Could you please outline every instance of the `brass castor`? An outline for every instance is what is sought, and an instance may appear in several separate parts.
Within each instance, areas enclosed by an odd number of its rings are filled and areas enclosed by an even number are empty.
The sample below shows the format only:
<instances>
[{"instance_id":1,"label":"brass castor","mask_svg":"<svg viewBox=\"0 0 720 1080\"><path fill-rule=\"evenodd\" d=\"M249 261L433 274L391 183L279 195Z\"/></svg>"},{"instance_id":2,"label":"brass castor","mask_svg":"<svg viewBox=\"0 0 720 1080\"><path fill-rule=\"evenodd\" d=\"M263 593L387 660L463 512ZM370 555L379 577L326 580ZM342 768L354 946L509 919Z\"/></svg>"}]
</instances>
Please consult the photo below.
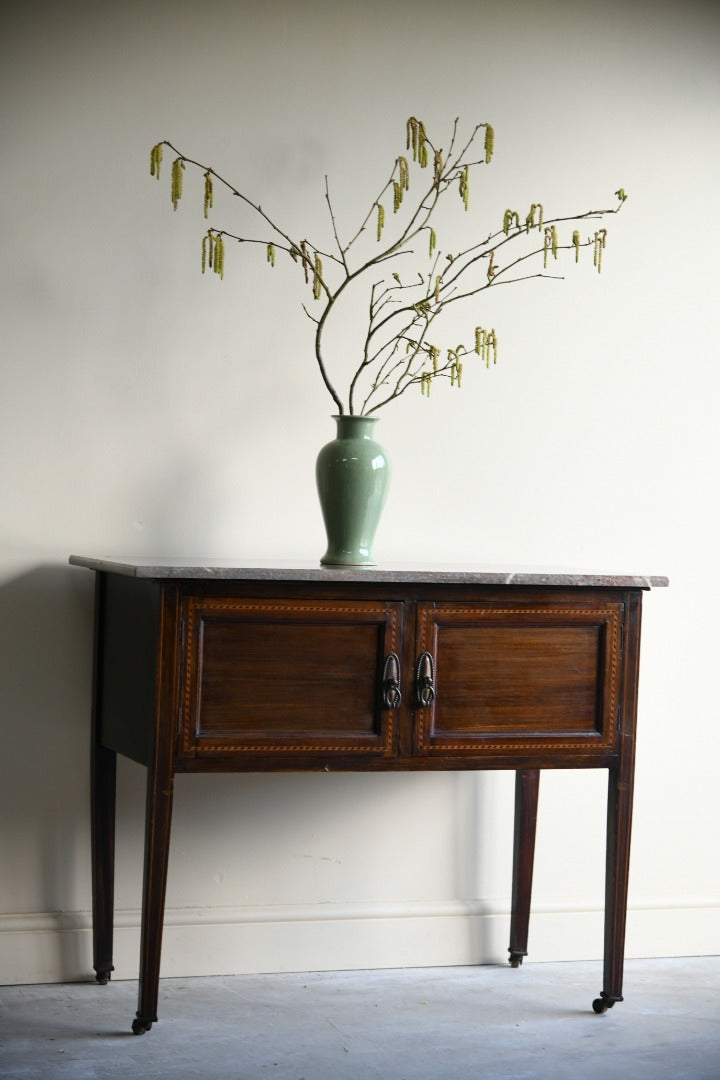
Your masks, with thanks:
<instances>
[{"instance_id":1,"label":"brass castor","mask_svg":"<svg viewBox=\"0 0 720 1080\"><path fill-rule=\"evenodd\" d=\"M510 951L509 962L511 967L516 969L522 965L523 959L526 953Z\"/></svg>"},{"instance_id":2,"label":"brass castor","mask_svg":"<svg viewBox=\"0 0 720 1080\"><path fill-rule=\"evenodd\" d=\"M152 1021L138 1016L132 1021L132 1031L134 1035L140 1035L150 1030L152 1026Z\"/></svg>"}]
</instances>

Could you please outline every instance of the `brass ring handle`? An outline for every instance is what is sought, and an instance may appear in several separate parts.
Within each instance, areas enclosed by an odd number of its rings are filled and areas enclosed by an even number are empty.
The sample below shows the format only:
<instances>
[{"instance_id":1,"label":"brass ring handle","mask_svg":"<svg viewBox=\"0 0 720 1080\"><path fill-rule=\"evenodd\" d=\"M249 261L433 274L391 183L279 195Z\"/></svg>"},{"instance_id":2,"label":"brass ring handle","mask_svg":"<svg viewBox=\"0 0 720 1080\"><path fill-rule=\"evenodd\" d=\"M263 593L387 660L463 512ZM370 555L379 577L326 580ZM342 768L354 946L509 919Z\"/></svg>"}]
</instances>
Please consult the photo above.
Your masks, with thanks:
<instances>
[{"instance_id":1,"label":"brass ring handle","mask_svg":"<svg viewBox=\"0 0 720 1080\"><path fill-rule=\"evenodd\" d=\"M416 669L416 692L419 705L423 708L429 707L434 702L436 695L434 683L434 665L432 655L428 652L423 652L418 659Z\"/></svg>"},{"instance_id":2,"label":"brass ring handle","mask_svg":"<svg viewBox=\"0 0 720 1080\"><path fill-rule=\"evenodd\" d=\"M394 652L387 655L384 666L382 693L384 706L389 709L398 709L402 701L402 694L400 688L400 663L398 655Z\"/></svg>"}]
</instances>

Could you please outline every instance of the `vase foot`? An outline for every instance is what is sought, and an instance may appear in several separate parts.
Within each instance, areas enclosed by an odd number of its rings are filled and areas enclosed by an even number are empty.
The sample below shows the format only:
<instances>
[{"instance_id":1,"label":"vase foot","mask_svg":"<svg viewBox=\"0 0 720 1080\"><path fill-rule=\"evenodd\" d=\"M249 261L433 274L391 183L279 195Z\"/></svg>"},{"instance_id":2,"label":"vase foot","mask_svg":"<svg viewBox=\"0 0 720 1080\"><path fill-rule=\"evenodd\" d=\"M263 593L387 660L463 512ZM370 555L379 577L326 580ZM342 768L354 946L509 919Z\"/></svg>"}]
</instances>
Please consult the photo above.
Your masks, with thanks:
<instances>
[{"instance_id":1,"label":"vase foot","mask_svg":"<svg viewBox=\"0 0 720 1080\"><path fill-rule=\"evenodd\" d=\"M361 561L351 560L327 559L323 558L320 561L321 566L332 568L352 567L353 568L373 568L378 565L376 560L365 560Z\"/></svg>"}]
</instances>

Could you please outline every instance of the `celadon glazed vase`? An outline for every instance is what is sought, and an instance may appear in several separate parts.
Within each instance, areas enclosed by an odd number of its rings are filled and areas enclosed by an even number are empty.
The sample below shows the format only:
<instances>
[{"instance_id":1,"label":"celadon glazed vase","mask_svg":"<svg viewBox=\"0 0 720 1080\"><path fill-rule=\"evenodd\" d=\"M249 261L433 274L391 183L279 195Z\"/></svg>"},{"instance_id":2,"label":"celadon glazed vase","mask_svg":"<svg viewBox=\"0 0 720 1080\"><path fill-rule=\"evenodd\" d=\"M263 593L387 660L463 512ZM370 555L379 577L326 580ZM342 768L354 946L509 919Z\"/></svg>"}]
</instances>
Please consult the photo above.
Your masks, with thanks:
<instances>
[{"instance_id":1,"label":"celadon glazed vase","mask_svg":"<svg viewBox=\"0 0 720 1080\"><path fill-rule=\"evenodd\" d=\"M386 453L372 436L377 417L341 415L333 417L337 426L337 437L322 448L318 456L316 467L317 487L329 545L320 562L326 565L374 565L376 561L372 550L375 533L386 498L390 476L390 464Z\"/></svg>"}]
</instances>

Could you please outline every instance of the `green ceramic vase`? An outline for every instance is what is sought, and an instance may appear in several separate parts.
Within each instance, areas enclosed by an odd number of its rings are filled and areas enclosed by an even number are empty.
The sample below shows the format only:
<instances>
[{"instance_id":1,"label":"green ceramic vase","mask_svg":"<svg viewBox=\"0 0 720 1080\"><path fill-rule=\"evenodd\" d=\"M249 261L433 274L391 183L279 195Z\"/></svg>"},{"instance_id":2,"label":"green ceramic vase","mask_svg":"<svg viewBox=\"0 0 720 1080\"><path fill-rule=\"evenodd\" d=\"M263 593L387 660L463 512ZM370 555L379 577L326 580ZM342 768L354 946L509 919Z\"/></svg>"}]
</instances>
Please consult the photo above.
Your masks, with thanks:
<instances>
[{"instance_id":1,"label":"green ceramic vase","mask_svg":"<svg viewBox=\"0 0 720 1080\"><path fill-rule=\"evenodd\" d=\"M327 565L372 565L376 562L372 550L375 533L386 497L390 474L390 465L386 452L373 438L373 429L378 419L372 416L333 416L337 426L337 437L320 450L316 466L316 479L328 542L327 549L320 562Z\"/></svg>"}]
</instances>

